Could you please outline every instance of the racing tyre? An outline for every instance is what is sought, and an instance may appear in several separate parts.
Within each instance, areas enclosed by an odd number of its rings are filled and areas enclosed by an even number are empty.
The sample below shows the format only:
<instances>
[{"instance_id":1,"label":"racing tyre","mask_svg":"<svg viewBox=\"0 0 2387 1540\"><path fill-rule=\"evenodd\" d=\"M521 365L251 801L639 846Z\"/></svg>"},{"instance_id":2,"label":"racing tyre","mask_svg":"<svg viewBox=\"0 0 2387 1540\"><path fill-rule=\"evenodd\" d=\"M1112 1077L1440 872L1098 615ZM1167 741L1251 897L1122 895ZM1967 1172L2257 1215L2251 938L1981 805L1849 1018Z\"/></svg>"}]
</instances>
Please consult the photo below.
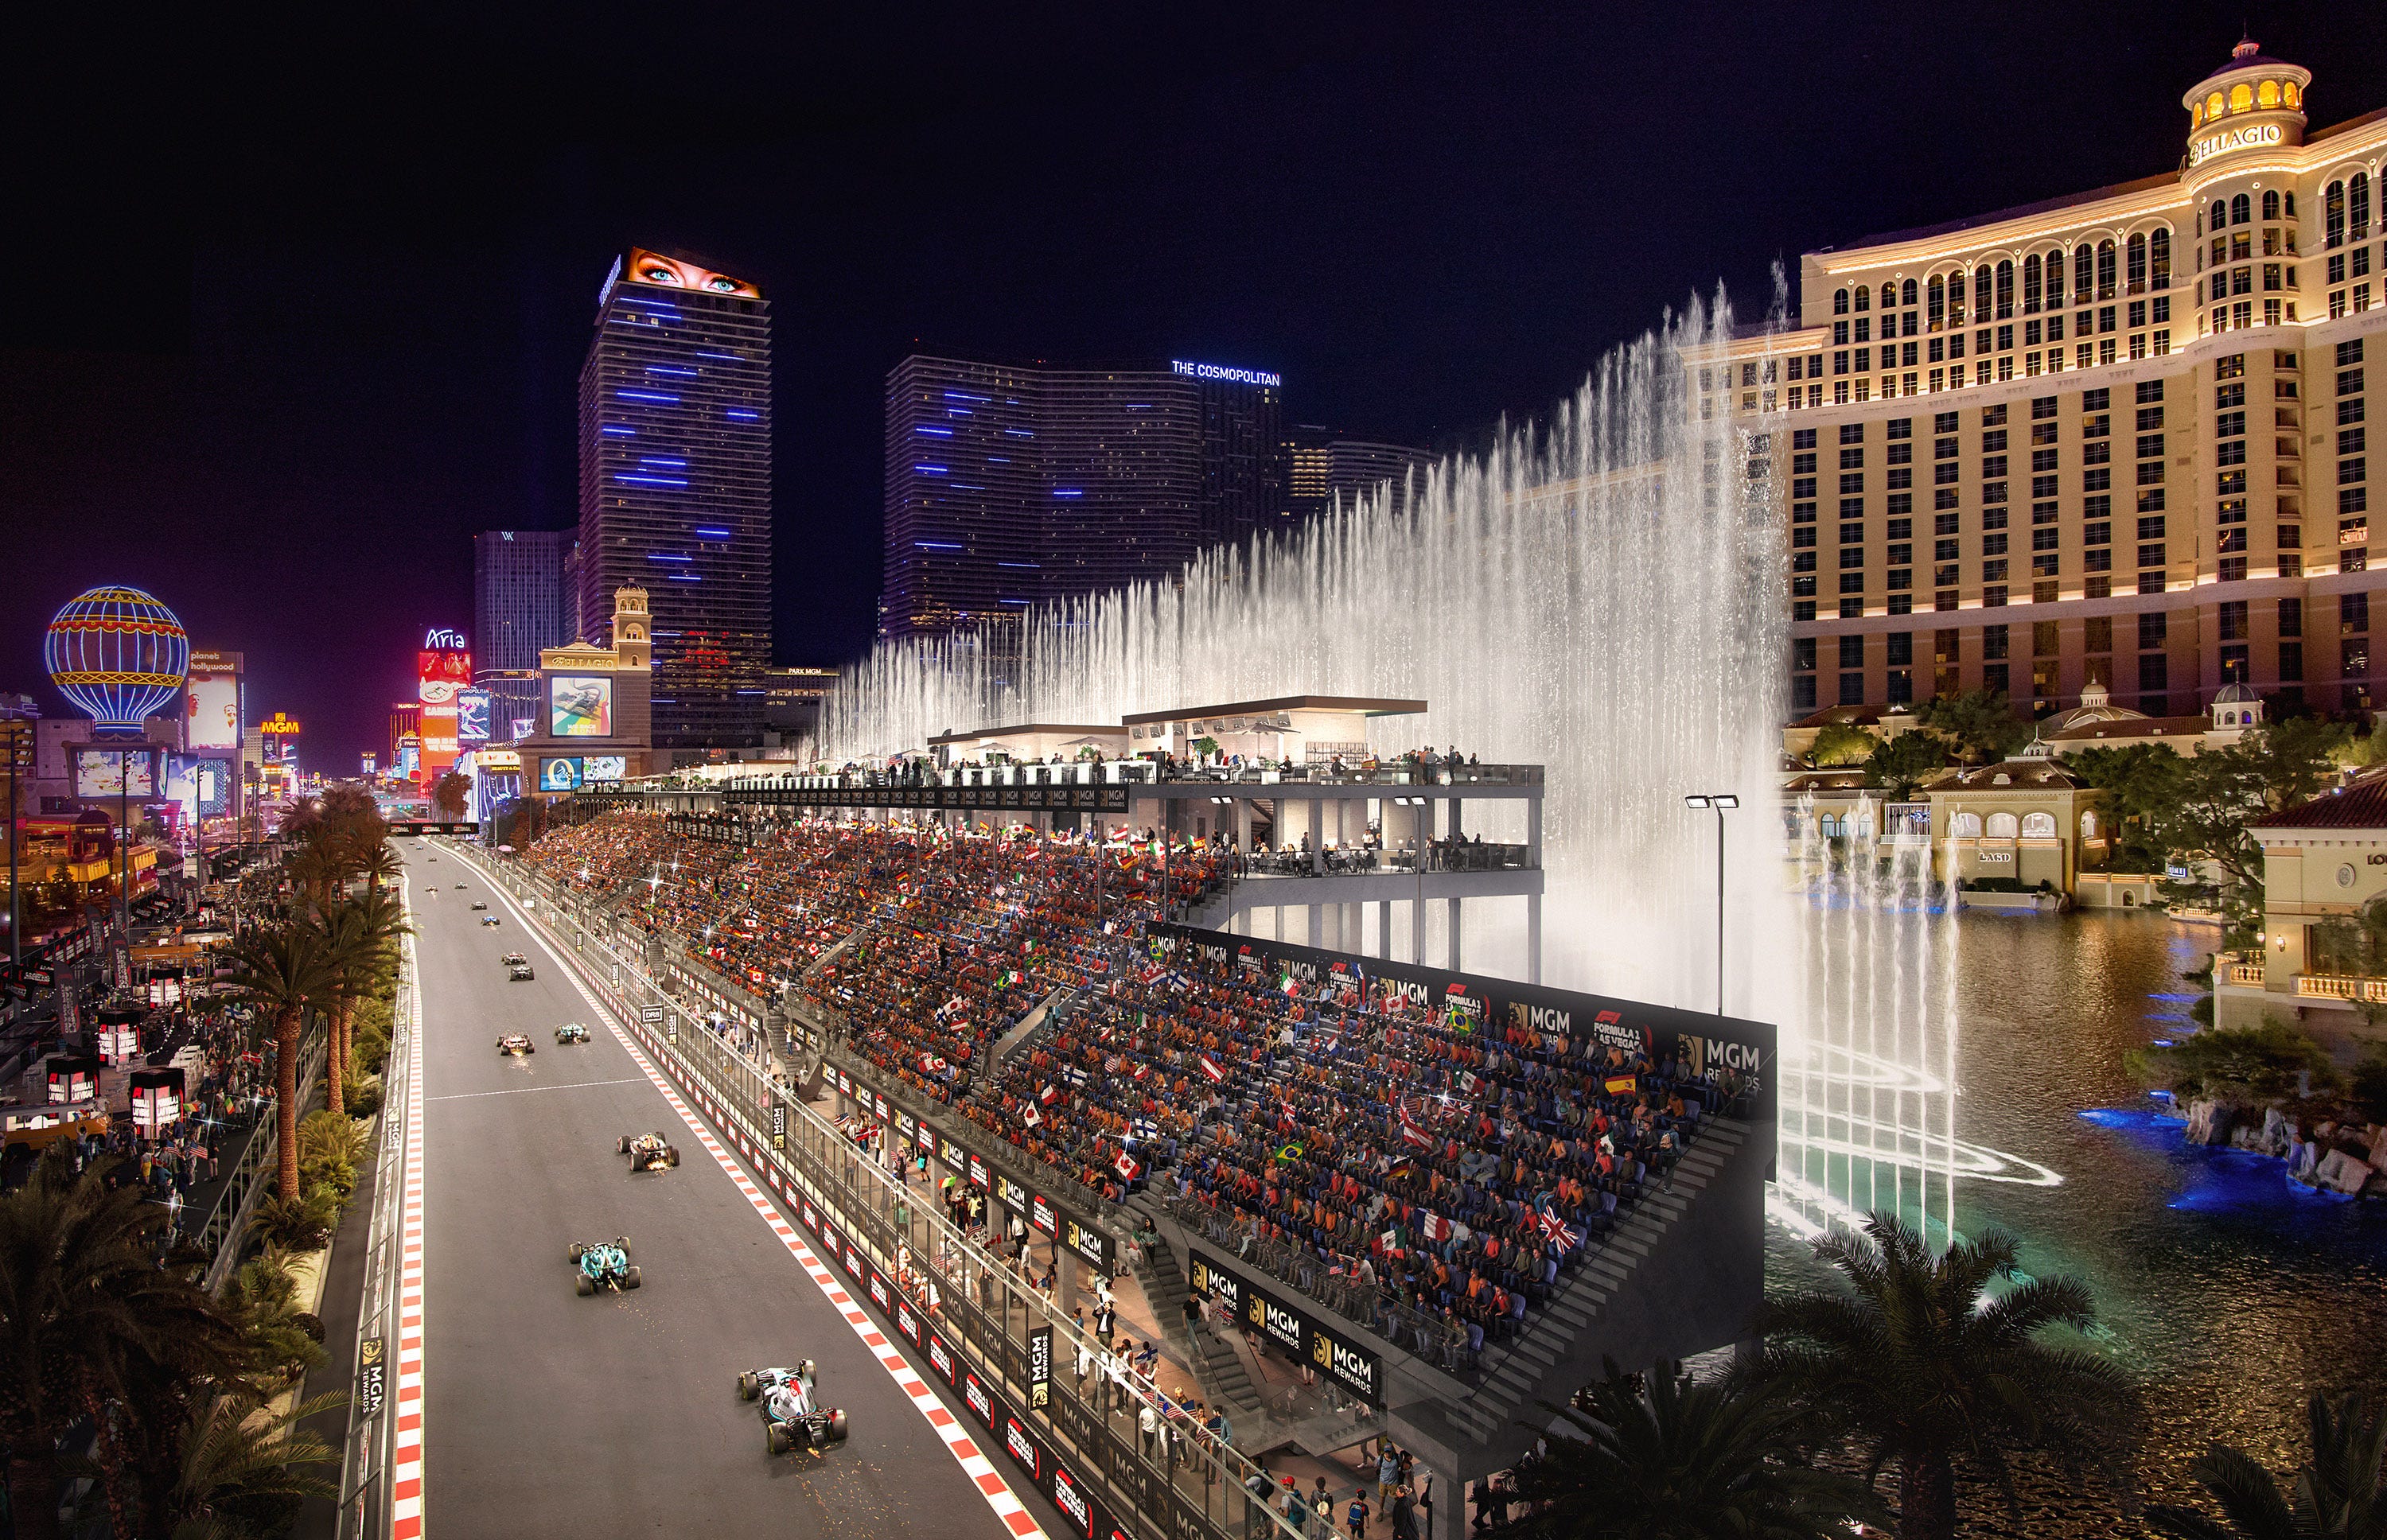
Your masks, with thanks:
<instances>
[{"instance_id":1,"label":"racing tyre","mask_svg":"<svg viewBox=\"0 0 2387 1540\"><path fill-rule=\"evenodd\" d=\"M830 1442L842 1443L848 1436L847 1414L844 1409L839 1408L831 1412L827 1429L827 1437Z\"/></svg>"},{"instance_id":2,"label":"racing tyre","mask_svg":"<svg viewBox=\"0 0 2387 1540\"><path fill-rule=\"evenodd\" d=\"M676 1146L666 1146L666 1165L670 1168L676 1168L680 1164L681 1158L680 1153Z\"/></svg>"},{"instance_id":3,"label":"racing tyre","mask_svg":"<svg viewBox=\"0 0 2387 1540\"><path fill-rule=\"evenodd\" d=\"M630 1142L629 1136L622 1135L617 1143L617 1153L627 1155L629 1150Z\"/></svg>"},{"instance_id":4,"label":"racing tyre","mask_svg":"<svg viewBox=\"0 0 2387 1540\"><path fill-rule=\"evenodd\" d=\"M766 1450L772 1455L785 1454L791 1445L790 1434L785 1426L777 1424L766 1425Z\"/></svg>"},{"instance_id":5,"label":"racing tyre","mask_svg":"<svg viewBox=\"0 0 2387 1540\"><path fill-rule=\"evenodd\" d=\"M568 1261L577 1264L586 1252L586 1246L582 1243L575 1243L570 1244L568 1248Z\"/></svg>"},{"instance_id":6,"label":"racing tyre","mask_svg":"<svg viewBox=\"0 0 2387 1540\"><path fill-rule=\"evenodd\" d=\"M595 1285L592 1280L585 1273L578 1276L575 1281L577 1294L584 1297L591 1295L595 1293Z\"/></svg>"},{"instance_id":7,"label":"racing tyre","mask_svg":"<svg viewBox=\"0 0 2387 1540\"><path fill-rule=\"evenodd\" d=\"M630 1266L625 1270L623 1285L625 1289L636 1290L641 1286L641 1276L639 1269L635 1266Z\"/></svg>"},{"instance_id":8,"label":"racing tyre","mask_svg":"<svg viewBox=\"0 0 2387 1540\"><path fill-rule=\"evenodd\" d=\"M759 1382L752 1373L742 1373L738 1377L737 1387L740 1398L751 1401L756 1399L759 1393Z\"/></svg>"}]
</instances>

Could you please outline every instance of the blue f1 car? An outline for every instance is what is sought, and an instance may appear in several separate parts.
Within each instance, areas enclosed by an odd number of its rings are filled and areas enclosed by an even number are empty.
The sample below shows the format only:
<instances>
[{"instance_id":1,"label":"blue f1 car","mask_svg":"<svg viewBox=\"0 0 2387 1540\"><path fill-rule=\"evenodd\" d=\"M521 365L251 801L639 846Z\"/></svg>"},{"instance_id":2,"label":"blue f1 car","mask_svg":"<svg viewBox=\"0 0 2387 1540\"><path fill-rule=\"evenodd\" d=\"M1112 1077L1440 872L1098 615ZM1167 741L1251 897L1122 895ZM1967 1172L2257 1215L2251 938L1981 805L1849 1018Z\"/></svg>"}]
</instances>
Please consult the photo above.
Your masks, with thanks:
<instances>
[{"instance_id":1,"label":"blue f1 car","mask_svg":"<svg viewBox=\"0 0 2387 1540\"><path fill-rule=\"evenodd\" d=\"M569 1259L577 1265L576 1292L585 1297L604 1289L615 1292L638 1289L642 1281L639 1269L628 1262L626 1236L609 1241L573 1243L569 1248Z\"/></svg>"},{"instance_id":2,"label":"blue f1 car","mask_svg":"<svg viewBox=\"0 0 2387 1540\"><path fill-rule=\"evenodd\" d=\"M776 1456L801 1445L817 1457L827 1445L844 1442L848 1435L848 1421L845 1410L820 1407L815 1395L816 1367L811 1359L790 1368L764 1368L739 1374L737 1384L741 1398L761 1400L761 1414L766 1429L766 1452Z\"/></svg>"}]
</instances>

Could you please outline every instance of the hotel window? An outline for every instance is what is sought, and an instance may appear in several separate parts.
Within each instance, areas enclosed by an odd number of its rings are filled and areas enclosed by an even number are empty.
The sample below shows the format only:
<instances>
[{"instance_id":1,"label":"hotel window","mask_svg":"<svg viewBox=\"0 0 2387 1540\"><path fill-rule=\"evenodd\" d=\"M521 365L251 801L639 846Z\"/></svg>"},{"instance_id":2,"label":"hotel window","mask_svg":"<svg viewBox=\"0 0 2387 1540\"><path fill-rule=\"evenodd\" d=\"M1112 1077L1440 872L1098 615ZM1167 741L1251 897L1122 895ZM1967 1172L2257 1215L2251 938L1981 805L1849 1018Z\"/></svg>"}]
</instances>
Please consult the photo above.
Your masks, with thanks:
<instances>
[{"instance_id":1,"label":"hotel window","mask_svg":"<svg viewBox=\"0 0 2387 1540\"><path fill-rule=\"evenodd\" d=\"M2141 694L2164 692L2167 688L2167 656L2160 651L2142 654L2138 661L2138 686Z\"/></svg>"},{"instance_id":2,"label":"hotel window","mask_svg":"<svg viewBox=\"0 0 2387 1540\"><path fill-rule=\"evenodd\" d=\"M2303 602L2299 598L2280 599L2278 609L2278 634L2281 637L2301 637Z\"/></svg>"},{"instance_id":3,"label":"hotel window","mask_svg":"<svg viewBox=\"0 0 2387 1540\"><path fill-rule=\"evenodd\" d=\"M1995 267L1996 298L1995 319L2002 321L2012 319L2014 313L2014 268L2011 259L2001 259ZM2011 328L2003 328L2001 334L2001 347L2011 347Z\"/></svg>"},{"instance_id":4,"label":"hotel window","mask_svg":"<svg viewBox=\"0 0 2387 1540\"><path fill-rule=\"evenodd\" d=\"M2042 264L2040 256L2034 254L2026 258L2023 267L2022 290L2023 300L2022 309L2024 315L2036 315L2041 308L2042 284ZM2060 269L2060 257L2057 260Z\"/></svg>"},{"instance_id":5,"label":"hotel window","mask_svg":"<svg viewBox=\"0 0 2387 1540\"><path fill-rule=\"evenodd\" d=\"M2171 277L2171 233L2166 228L2157 228L2149 238L2151 267L2151 287L2158 291L2168 288Z\"/></svg>"},{"instance_id":6,"label":"hotel window","mask_svg":"<svg viewBox=\"0 0 2387 1540\"><path fill-rule=\"evenodd\" d=\"M2083 527L2083 543L2087 546L2105 546L2111 543L2111 522L2104 519L2085 524Z\"/></svg>"},{"instance_id":7,"label":"hotel window","mask_svg":"<svg viewBox=\"0 0 2387 1540\"><path fill-rule=\"evenodd\" d=\"M2008 536L2003 533L1986 533L1982 537L1982 555L1992 557L2004 555L2008 549Z\"/></svg>"},{"instance_id":8,"label":"hotel window","mask_svg":"<svg viewBox=\"0 0 2387 1540\"><path fill-rule=\"evenodd\" d=\"M2370 232L2370 184L2368 173L2357 170L2347 181L2348 221L2350 237L2356 242L2366 239Z\"/></svg>"},{"instance_id":9,"label":"hotel window","mask_svg":"<svg viewBox=\"0 0 2387 1540\"><path fill-rule=\"evenodd\" d=\"M2358 592L2338 596L2341 636L2350 636L2368 632L2368 594Z\"/></svg>"},{"instance_id":10,"label":"hotel window","mask_svg":"<svg viewBox=\"0 0 2387 1540\"><path fill-rule=\"evenodd\" d=\"M1868 285L1859 284L1854 291L1854 309L1858 313L1863 314L1870 309L1870 290Z\"/></svg>"},{"instance_id":11,"label":"hotel window","mask_svg":"<svg viewBox=\"0 0 2387 1540\"><path fill-rule=\"evenodd\" d=\"M1861 705L1864 703L1864 675L1860 672L1841 674L1838 678L1839 705Z\"/></svg>"}]
</instances>

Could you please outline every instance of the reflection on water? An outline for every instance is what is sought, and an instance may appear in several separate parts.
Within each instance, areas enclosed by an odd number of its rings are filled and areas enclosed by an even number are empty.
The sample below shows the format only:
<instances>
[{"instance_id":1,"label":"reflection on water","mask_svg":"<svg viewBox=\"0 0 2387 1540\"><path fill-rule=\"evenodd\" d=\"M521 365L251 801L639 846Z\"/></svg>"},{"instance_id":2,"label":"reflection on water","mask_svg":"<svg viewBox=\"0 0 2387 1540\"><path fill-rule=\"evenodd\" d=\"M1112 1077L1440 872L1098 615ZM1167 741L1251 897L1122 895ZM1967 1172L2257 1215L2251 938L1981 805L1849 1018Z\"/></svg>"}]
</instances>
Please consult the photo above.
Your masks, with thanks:
<instances>
[{"instance_id":1,"label":"reflection on water","mask_svg":"<svg viewBox=\"0 0 2387 1540\"><path fill-rule=\"evenodd\" d=\"M1955 1208L1961 1231L2000 1225L2019 1237L2027 1271L2083 1277L2099 1300L2101 1345L2146 1382L2151 1422L2145 1488L2159 1499L2185 1490L2184 1461L2216 1436L2246 1448L2276 1471L2296 1457L2303 1400L2313 1390L2387 1382L2387 1205L2311 1197L2290 1189L2281 1163L2236 1152L2188 1148L2175 1121L2124 1074L2123 1052L2189 1029L2184 1010L2198 995L2180 977L2204 961L2218 931L2140 914L2007 916L1968 911L1959 918L1959 1123L1963 1135L2061 1172L2061 1186L1960 1182ZM1777 1236L1770 1272L1777 1286L1808 1283L1816 1274L1802 1247ZM2040 1514L2032 1531L2060 1534Z\"/></svg>"}]
</instances>

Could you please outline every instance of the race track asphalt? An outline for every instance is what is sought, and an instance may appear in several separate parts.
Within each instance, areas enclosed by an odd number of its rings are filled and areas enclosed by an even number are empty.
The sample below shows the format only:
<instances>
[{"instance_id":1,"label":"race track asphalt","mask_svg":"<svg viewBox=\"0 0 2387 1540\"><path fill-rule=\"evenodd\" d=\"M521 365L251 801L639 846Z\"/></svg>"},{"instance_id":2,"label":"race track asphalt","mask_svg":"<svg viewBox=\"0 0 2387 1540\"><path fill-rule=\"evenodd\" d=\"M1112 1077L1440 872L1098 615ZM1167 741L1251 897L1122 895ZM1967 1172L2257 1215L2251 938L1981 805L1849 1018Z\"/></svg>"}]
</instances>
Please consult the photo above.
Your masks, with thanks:
<instances>
[{"instance_id":1,"label":"race track asphalt","mask_svg":"<svg viewBox=\"0 0 2387 1540\"><path fill-rule=\"evenodd\" d=\"M507 901L450 854L419 852L401 841L416 922L424 1021L424 1530L429 1536L805 1535L934 1536L939 1540L1011 1536L939 1437L683 1124ZM740 1370L815 1358L823 1401L848 1408L852 1436L823 1457L766 1455L758 1410L732 1389ZM644 1287L621 1295L578 1296L567 1245L625 1234ZM614 1147L622 1133L660 1129L682 1150L677 1170L633 1177ZM512 1030L530 1034L537 1052L520 1060L497 1054L496 1039ZM498 958L517 949L531 957L537 979L511 983ZM592 1027L589 1044L560 1048L552 1029L573 1019ZM1061 1534L1047 1504L1014 1481L1040 1524ZM477 898L502 920L492 929L468 905Z\"/></svg>"}]
</instances>

